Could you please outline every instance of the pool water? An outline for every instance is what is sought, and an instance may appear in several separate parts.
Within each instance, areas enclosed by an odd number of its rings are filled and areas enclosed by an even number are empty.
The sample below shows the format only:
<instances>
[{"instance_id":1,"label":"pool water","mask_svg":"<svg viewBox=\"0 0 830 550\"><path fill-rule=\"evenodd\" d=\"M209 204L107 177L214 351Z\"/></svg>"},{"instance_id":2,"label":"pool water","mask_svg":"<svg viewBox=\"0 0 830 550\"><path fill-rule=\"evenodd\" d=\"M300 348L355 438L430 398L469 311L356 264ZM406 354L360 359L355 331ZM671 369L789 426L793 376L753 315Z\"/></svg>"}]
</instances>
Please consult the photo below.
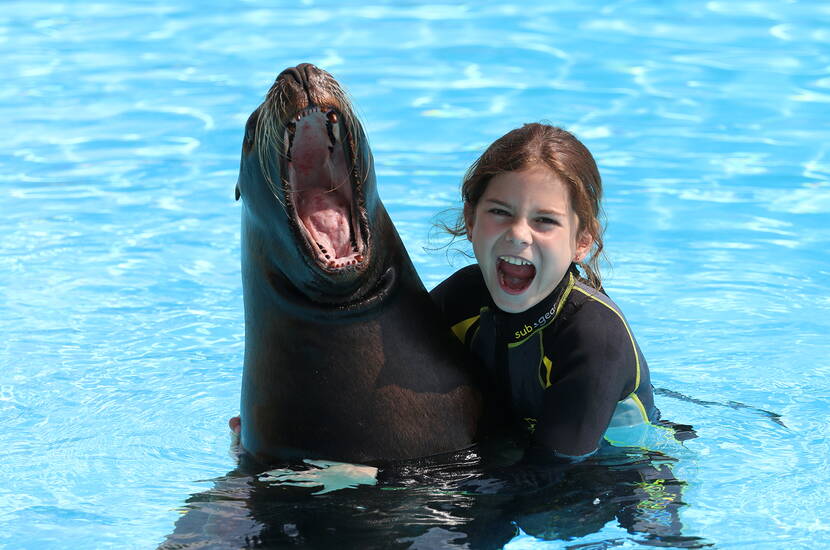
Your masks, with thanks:
<instances>
[{"instance_id":1,"label":"pool water","mask_svg":"<svg viewBox=\"0 0 830 550\"><path fill-rule=\"evenodd\" d=\"M257 542L377 548L633 548L655 544L728 548L817 548L830 544L830 442L830 358L830 6L821 1L649 2L640 0L471 4L402 2L102 2L4 2L0 15L0 195L0 421L0 546L11 548L154 548L176 531L218 548ZM575 132L595 154L606 186L606 289L625 312L649 361L663 417L695 427L697 438L634 454L630 461L563 472L490 470L483 476L481 457L473 453L389 467L372 482L352 472L319 480L343 465L250 478L238 475L226 419L238 411L243 347L238 204L233 194L244 122L282 69L306 60L329 70L351 92L375 154L379 191L428 289L470 260L441 246L447 239L433 229L436 213L458 206L460 175L490 141L523 122L546 120Z\"/></svg>"}]
</instances>

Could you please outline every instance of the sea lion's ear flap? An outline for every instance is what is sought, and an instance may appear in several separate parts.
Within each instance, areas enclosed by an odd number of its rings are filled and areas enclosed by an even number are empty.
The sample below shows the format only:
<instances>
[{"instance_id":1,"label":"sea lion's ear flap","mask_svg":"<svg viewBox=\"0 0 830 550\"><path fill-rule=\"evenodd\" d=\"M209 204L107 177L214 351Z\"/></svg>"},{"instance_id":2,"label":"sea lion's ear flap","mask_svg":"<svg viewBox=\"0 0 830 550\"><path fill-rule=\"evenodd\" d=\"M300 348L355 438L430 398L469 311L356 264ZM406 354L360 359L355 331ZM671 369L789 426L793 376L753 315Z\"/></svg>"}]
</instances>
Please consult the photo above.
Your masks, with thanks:
<instances>
[{"instance_id":1,"label":"sea lion's ear flap","mask_svg":"<svg viewBox=\"0 0 830 550\"><path fill-rule=\"evenodd\" d=\"M242 150L245 154L249 154L254 144L260 111L259 107L252 112L247 121L245 127Z\"/></svg>"},{"instance_id":2,"label":"sea lion's ear flap","mask_svg":"<svg viewBox=\"0 0 830 550\"><path fill-rule=\"evenodd\" d=\"M241 192L239 186L239 184L238 181L235 187L235 200L237 201L239 200L241 196Z\"/></svg>"}]
</instances>

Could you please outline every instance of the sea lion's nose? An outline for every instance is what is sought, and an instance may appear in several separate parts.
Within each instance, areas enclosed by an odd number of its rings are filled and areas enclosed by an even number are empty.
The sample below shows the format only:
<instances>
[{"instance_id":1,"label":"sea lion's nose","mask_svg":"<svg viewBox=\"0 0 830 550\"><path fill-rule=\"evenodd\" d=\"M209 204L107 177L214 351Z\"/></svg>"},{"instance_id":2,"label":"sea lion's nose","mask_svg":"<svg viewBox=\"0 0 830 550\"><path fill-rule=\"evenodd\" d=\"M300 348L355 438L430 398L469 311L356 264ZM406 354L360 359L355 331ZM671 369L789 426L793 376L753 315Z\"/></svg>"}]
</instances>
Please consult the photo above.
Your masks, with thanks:
<instances>
[{"instance_id":1,"label":"sea lion's nose","mask_svg":"<svg viewBox=\"0 0 830 550\"><path fill-rule=\"evenodd\" d=\"M294 67L288 68L281 72L277 79L278 80L284 76L287 76L292 78L299 84L305 87L315 74L321 72L318 68L312 64L308 63L303 63Z\"/></svg>"},{"instance_id":2,"label":"sea lion's nose","mask_svg":"<svg viewBox=\"0 0 830 550\"><path fill-rule=\"evenodd\" d=\"M315 74L318 74L322 71L312 64L308 63L301 63L296 68L304 78L304 82L309 82Z\"/></svg>"},{"instance_id":3,"label":"sea lion's nose","mask_svg":"<svg viewBox=\"0 0 830 550\"><path fill-rule=\"evenodd\" d=\"M296 67L291 67L284 70L277 76L277 81L281 80L285 77L291 78L298 84L302 86L303 84L303 74L298 70L300 66Z\"/></svg>"}]
</instances>

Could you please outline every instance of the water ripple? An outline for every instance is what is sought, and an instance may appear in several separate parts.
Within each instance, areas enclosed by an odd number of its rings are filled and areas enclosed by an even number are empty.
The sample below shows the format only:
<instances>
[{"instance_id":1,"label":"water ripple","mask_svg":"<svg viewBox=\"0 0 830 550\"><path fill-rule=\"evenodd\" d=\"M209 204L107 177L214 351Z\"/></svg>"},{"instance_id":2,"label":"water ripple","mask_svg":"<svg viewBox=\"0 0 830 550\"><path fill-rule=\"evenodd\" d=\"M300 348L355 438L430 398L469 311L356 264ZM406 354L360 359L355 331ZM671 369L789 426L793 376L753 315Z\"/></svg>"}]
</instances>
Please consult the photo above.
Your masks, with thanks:
<instances>
[{"instance_id":1,"label":"water ripple","mask_svg":"<svg viewBox=\"0 0 830 550\"><path fill-rule=\"evenodd\" d=\"M751 543L762 548L801 548L825 534L827 463L828 360L830 167L827 122L830 8L819 2L576 2L469 5L377 2L371 5L308 0L295 6L269 6L259 2L182 4L105 2L5 2L0 20L0 50L6 72L0 91L0 229L0 331L0 415L7 425L0 465L2 545L93 548L155 545L170 529L184 500L233 467L225 421L238 410L243 340L237 203L232 199L244 123L282 67L310 60L330 70L347 86L363 118L375 152L380 192L428 288L470 260L434 247L448 241L430 232L436 212L459 206L459 178L492 139L525 121L547 120L575 131L596 154L606 187L608 214L606 288L625 311L652 367L655 384L717 406L664 398L659 403L666 417L695 425L699 435L676 466L687 485L682 519L687 529L726 546ZM610 525L573 543L635 544ZM437 528L420 540L460 544L451 532ZM439 509L415 517L426 525L444 525ZM759 408L781 414L786 430L758 412ZM543 545L527 534L514 543Z\"/></svg>"}]
</instances>

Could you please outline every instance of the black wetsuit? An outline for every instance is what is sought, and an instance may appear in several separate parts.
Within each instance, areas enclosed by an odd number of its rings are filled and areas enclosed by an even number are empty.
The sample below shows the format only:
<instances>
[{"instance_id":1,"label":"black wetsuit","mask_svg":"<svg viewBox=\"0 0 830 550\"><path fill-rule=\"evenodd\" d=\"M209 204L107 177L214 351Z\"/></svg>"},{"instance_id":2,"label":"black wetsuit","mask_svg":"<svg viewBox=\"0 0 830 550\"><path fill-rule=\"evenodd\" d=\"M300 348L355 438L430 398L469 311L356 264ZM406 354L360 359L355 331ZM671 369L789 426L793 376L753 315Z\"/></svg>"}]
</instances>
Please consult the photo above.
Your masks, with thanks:
<instances>
[{"instance_id":1,"label":"black wetsuit","mask_svg":"<svg viewBox=\"0 0 830 550\"><path fill-rule=\"evenodd\" d=\"M434 289L431 295L456 335L482 362L498 388L503 388L510 420L526 423L533 431L534 446L570 458L584 456L595 451L608 427L627 426L657 420L660 414L654 406L648 366L621 311L606 295L580 281L573 267L549 296L525 312L514 314L502 312L493 303L478 266L474 264L458 271Z\"/></svg>"}]
</instances>

